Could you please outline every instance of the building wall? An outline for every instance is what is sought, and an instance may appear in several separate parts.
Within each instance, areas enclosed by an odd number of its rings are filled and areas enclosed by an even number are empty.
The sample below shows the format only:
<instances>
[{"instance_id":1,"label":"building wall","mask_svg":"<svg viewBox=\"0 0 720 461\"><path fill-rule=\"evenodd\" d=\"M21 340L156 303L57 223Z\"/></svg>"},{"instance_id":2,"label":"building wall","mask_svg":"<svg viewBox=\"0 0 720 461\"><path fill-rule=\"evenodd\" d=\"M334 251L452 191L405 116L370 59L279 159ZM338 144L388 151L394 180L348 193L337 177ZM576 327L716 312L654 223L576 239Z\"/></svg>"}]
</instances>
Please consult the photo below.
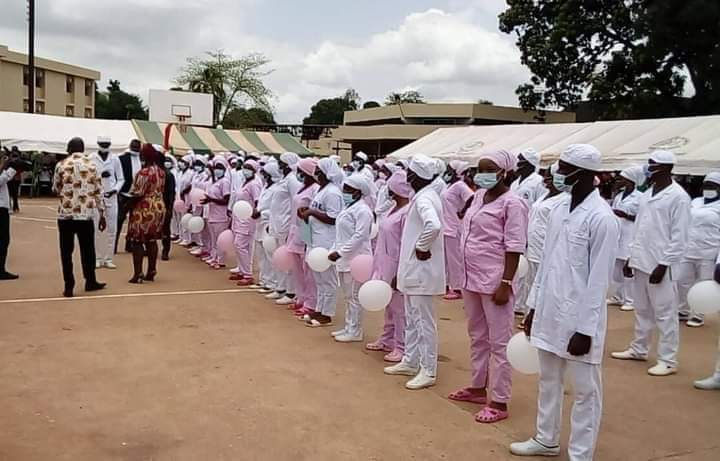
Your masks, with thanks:
<instances>
[{"instance_id":1,"label":"building wall","mask_svg":"<svg viewBox=\"0 0 720 461\"><path fill-rule=\"evenodd\" d=\"M24 88L23 83L22 66L17 64L0 60L0 110L4 111L21 112L23 111Z\"/></svg>"}]
</instances>

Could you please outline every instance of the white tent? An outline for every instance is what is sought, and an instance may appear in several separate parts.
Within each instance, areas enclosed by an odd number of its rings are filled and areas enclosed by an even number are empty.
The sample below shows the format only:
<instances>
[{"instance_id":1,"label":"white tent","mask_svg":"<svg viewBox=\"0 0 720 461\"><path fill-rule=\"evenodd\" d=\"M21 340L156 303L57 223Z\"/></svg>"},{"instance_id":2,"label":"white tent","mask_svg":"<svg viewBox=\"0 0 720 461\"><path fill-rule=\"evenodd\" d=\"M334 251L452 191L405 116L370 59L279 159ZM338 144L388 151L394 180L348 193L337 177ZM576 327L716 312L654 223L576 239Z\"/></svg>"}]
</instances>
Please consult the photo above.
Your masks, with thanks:
<instances>
[{"instance_id":1,"label":"white tent","mask_svg":"<svg viewBox=\"0 0 720 461\"><path fill-rule=\"evenodd\" d=\"M672 150L678 157L677 173L702 175L713 169L720 169L720 116L693 117L638 120L608 121L589 123L513 125L478 126L440 129L392 153L390 157L396 159L405 158L420 153L448 160L458 158L474 162L482 151L501 149L517 153L531 146L541 153L545 164L555 161L566 146L575 143L586 143L594 145L603 153L605 167L609 170L619 169L632 164L645 162L650 151L657 149Z\"/></svg>"},{"instance_id":2,"label":"white tent","mask_svg":"<svg viewBox=\"0 0 720 461\"><path fill-rule=\"evenodd\" d=\"M129 142L137 137L131 121L89 119L9 112L0 112L0 142L7 147L16 146L22 151L35 151L53 153L65 153L68 140L74 137L81 137L85 142L87 152L91 151L96 148L96 143L98 136L109 136L112 141L111 149L115 152L121 152L127 149Z\"/></svg>"}]
</instances>

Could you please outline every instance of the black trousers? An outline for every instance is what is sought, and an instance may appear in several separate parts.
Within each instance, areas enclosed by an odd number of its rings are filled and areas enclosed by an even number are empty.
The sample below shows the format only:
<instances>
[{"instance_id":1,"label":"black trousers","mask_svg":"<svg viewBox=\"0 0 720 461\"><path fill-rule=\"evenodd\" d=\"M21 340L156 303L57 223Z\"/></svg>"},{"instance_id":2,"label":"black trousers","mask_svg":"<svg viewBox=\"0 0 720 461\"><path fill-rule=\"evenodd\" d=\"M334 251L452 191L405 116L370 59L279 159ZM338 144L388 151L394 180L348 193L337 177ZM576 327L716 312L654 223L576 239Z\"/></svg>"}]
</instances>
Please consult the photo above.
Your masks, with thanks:
<instances>
[{"instance_id":1,"label":"black trousers","mask_svg":"<svg viewBox=\"0 0 720 461\"><path fill-rule=\"evenodd\" d=\"M96 259L94 240L94 220L58 220L58 224L60 248L63 276L65 284L65 289L73 289L75 285L75 281L73 269L73 256L75 244L75 237L77 236L79 244L83 274L86 284L92 284L96 283L95 267Z\"/></svg>"},{"instance_id":2,"label":"black trousers","mask_svg":"<svg viewBox=\"0 0 720 461\"><path fill-rule=\"evenodd\" d=\"M118 207L117 222L118 220L117 230L115 238L115 244L114 253L117 254L118 250L118 244L120 236L122 232L123 226L129 212L130 211L128 206L130 202L130 199L126 198L119 194L118 199ZM124 248L125 252L131 252L126 242Z\"/></svg>"},{"instance_id":3,"label":"black trousers","mask_svg":"<svg viewBox=\"0 0 720 461\"><path fill-rule=\"evenodd\" d=\"M6 263L10 238L10 225L9 212L8 208L0 207L0 273L4 273L6 270Z\"/></svg>"},{"instance_id":4,"label":"black trousers","mask_svg":"<svg viewBox=\"0 0 720 461\"><path fill-rule=\"evenodd\" d=\"M19 211L19 206L18 197L19 191L20 181L16 180L12 180L7 183L10 197L12 202L13 211Z\"/></svg>"}]
</instances>

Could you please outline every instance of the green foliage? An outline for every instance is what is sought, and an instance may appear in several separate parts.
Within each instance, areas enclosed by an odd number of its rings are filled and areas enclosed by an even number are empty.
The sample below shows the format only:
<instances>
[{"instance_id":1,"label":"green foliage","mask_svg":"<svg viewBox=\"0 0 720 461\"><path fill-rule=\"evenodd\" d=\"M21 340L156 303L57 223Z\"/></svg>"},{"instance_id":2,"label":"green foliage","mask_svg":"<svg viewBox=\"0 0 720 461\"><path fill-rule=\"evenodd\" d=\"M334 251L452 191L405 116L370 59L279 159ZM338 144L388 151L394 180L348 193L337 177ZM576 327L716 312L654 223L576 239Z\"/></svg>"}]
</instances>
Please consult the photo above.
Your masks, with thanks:
<instances>
[{"instance_id":1,"label":"green foliage","mask_svg":"<svg viewBox=\"0 0 720 461\"><path fill-rule=\"evenodd\" d=\"M119 81L110 79L107 89L103 92L98 91L96 85L95 96L95 117L101 119L129 120L131 119L148 120L148 112L143 106L142 100L139 96L125 92L121 89Z\"/></svg>"},{"instance_id":2,"label":"green foliage","mask_svg":"<svg viewBox=\"0 0 720 461\"><path fill-rule=\"evenodd\" d=\"M316 124L339 125L343 124L345 111L357 110L359 106L359 102L360 98L357 92L353 89L348 89L343 95L335 98L327 99L322 99L312 106L309 116L304 118L303 124Z\"/></svg>"},{"instance_id":3,"label":"green foliage","mask_svg":"<svg viewBox=\"0 0 720 461\"><path fill-rule=\"evenodd\" d=\"M223 127L227 129L239 129L250 128L256 125L261 125L276 124L272 113L261 108L252 108L248 109L242 108L233 108L226 116L222 122Z\"/></svg>"},{"instance_id":4,"label":"green foliage","mask_svg":"<svg viewBox=\"0 0 720 461\"><path fill-rule=\"evenodd\" d=\"M378 102L374 101L368 101L364 103L362 107L364 109L372 108L381 107L381 106Z\"/></svg>"},{"instance_id":5,"label":"green foliage","mask_svg":"<svg viewBox=\"0 0 720 461\"><path fill-rule=\"evenodd\" d=\"M500 28L503 32L516 34L523 62L533 74L530 82L522 85L516 90L521 104L526 109L557 107L573 109L584 96L602 108L601 118L619 118L643 116L663 116L717 113L720 109L720 3L716 0L610 0L598 1L576 0L508 0L508 9L500 15ZM686 83L691 84L696 93L688 105L681 100Z\"/></svg>"},{"instance_id":6,"label":"green foliage","mask_svg":"<svg viewBox=\"0 0 720 461\"><path fill-rule=\"evenodd\" d=\"M392 92L387 96L385 101L385 105L394 105L410 103L417 103L424 104L425 102L424 98L418 91L414 90L409 90L404 92Z\"/></svg>"},{"instance_id":7,"label":"green foliage","mask_svg":"<svg viewBox=\"0 0 720 461\"><path fill-rule=\"evenodd\" d=\"M226 118L230 111L243 106L250 105L272 112L271 100L273 95L270 89L264 84L263 79L273 71L265 68L271 61L261 53L252 53L236 59L220 50L215 52L207 52L205 57L192 57L187 59L187 63L173 82L190 91L210 94L214 96L213 119L215 125Z\"/></svg>"}]
</instances>

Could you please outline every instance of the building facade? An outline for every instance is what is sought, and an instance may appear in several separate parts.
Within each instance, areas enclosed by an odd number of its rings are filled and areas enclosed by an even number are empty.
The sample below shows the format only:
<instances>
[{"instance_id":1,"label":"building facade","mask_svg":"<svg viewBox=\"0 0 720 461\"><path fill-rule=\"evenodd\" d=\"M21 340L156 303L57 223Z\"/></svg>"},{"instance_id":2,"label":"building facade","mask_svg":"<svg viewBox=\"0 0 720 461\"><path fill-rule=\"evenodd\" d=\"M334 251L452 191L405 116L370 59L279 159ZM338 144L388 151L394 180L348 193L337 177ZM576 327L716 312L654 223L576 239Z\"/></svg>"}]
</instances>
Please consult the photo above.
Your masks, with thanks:
<instances>
[{"instance_id":1,"label":"building facade","mask_svg":"<svg viewBox=\"0 0 720 461\"><path fill-rule=\"evenodd\" d=\"M93 70L46 59L35 57L35 113L61 116L85 118L94 118L95 94L95 84L100 78L100 73ZM6 46L0 45L0 111L21 112L29 112L28 88L29 82L28 55L9 50Z\"/></svg>"}]
</instances>

